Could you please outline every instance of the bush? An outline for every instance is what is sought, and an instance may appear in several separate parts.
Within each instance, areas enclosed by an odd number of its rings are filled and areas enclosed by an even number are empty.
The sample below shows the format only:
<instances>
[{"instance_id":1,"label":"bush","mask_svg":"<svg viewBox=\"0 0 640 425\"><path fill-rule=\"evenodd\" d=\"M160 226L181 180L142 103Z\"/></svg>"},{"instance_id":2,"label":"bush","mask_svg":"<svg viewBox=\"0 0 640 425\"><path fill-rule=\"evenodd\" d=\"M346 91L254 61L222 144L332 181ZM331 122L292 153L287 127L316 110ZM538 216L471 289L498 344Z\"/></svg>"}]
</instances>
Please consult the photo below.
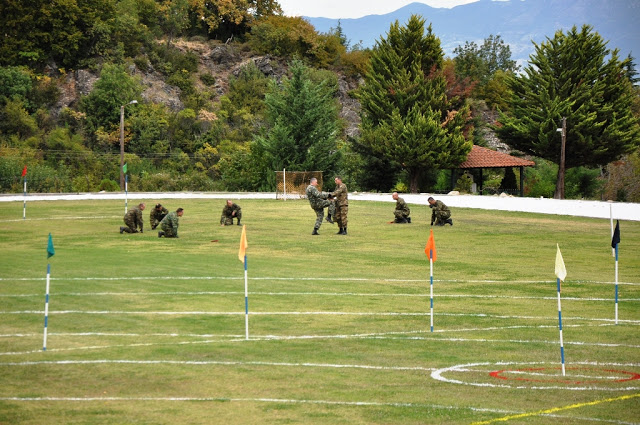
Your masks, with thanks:
<instances>
[{"instance_id":1,"label":"bush","mask_svg":"<svg viewBox=\"0 0 640 425\"><path fill-rule=\"evenodd\" d=\"M215 84L216 80L216 79L212 74L208 73L204 74L201 74L200 76L200 80L205 84L208 86L211 86Z\"/></svg>"},{"instance_id":2,"label":"bush","mask_svg":"<svg viewBox=\"0 0 640 425\"><path fill-rule=\"evenodd\" d=\"M120 185L116 181L108 179L103 179L100 183L98 187L98 191L115 192L120 191Z\"/></svg>"}]
</instances>

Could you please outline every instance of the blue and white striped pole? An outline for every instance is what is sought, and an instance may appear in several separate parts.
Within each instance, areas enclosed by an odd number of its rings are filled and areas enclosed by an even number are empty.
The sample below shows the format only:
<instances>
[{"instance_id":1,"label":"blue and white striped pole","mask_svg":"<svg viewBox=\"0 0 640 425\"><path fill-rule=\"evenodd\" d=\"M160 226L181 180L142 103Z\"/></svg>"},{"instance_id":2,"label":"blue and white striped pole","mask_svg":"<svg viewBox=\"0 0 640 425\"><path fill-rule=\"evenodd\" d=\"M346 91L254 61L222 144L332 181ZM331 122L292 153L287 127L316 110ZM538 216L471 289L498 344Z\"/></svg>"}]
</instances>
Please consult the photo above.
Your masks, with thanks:
<instances>
[{"instance_id":1,"label":"blue and white striped pole","mask_svg":"<svg viewBox=\"0 0 640 425\"><path fill-rule=\"evenodd\" d=\"M247 257L245 253L244 260L244 270L245 292L245 328L246 340L250 339L249 338L249 318L248 311L249 313L248 304L248 284L247 261Z\"/></svg>"},{"instance_id":2,"label":"blue and white striped pole","mask_svg":"<svg viewBox=\"0 0 640 425\"><path fill-rule=\"evenodd\" d=\"M49 295L50 283L50 264L47 264L46 287L45 305L44 322L44 332L43 347L43 351L46 351L47 341L48 318Z\"/></svg>"},{"instance_id":3,"label":"blue and white striped pole","mask_svg":"<svg viewBox=\"0 0 640 425\"><path fill-rule=\"evenodd\" d=\"M128 209L128 176L129 175L125 174L125 214L127 213Z\"/></svg>"},{"instance_id":4,"label":"blue and white striped pole","mask_svg":"<svg viewBox=\"0 0 640 425\"><path fill-rule=\"evenodd\" d=\"M562 375L565 376L565 360L564 356L563 337L562 323L561 306L561 282L559 278L557 278L557 288L558 310L559 329L560 341L561 359L562 367Z\"/></svg>"},{"instance_id":5,"label":"blue and white striped pole","mask_svg":"<svg viewBox=\"0 0 640 425\"><path fill-rule=\"evenodd\" d=\"M430 307L430 329L432 333L434 329L433 308L433 256L433 251L431 248L430 253Z\"/></svg>"},{"instance_id":6,"label":"blue and white striped pole","mask_svg":"<svg viewBox=\"0 0 640 425\"><path fill-rule=\"evenodd\" d=\"M23 203L23 220L26 220L26 209L27 183L27 179L26 175L24 176L23 193L24 198Z\"/></svg>"}]
</instances>

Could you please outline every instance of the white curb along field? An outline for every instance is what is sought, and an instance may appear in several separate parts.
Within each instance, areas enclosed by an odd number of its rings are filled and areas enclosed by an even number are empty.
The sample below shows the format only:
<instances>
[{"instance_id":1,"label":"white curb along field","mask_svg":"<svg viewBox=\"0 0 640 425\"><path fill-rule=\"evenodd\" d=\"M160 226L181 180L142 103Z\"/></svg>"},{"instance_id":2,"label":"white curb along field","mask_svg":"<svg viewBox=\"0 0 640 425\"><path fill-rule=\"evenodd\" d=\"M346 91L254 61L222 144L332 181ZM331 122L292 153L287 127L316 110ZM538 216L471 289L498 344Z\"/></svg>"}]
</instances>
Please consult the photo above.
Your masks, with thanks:
<instances>
[{"instance_id":1,"label":"white curb along field","mask_svg":"<svg viewBox=\"0 0 640 425\"><path fill-rule=\"evenodd\" d=\"M442 201L449 207L526 212L609 219L612 215L614 219L640 221L640 203L630 203L577 200L560 200L544 198L529 198L494 196L462 195L441 195L425 193L419 194L400 194L408 204L427 205L427 198L431 196ZM132 192L127 194L130 200L143 199L276 199L276 194L272 192ZM125 194L121 192L103 192L101 193L48 194L27 194L26 201L69 200L104 200L125 199ZM351 192L348 197L352 201L366 201L395 202L389 193L365 193ZM22 202L25 197L21 194L0 194L0 202Z\"/></svg>"}]
</instances>

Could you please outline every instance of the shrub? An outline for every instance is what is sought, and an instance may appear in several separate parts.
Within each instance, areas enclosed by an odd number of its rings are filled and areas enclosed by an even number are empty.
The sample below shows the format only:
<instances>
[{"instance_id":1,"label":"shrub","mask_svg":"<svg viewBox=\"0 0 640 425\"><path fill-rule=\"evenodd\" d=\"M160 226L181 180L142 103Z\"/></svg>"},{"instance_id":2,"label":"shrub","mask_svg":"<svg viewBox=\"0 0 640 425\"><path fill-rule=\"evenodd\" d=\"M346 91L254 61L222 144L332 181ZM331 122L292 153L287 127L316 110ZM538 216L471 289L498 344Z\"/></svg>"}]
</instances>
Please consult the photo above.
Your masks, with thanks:
<instances>
[{"instance_id":1,"label":"shrub","mask_svg":"<svg viewBox=\"0 0 640 425\"><path fill-rule=\"evenodd\" d=\"M211 86L215 84L216 80L216 79L212 74L208 73L204 74L201 74L200 76L200 80L205 84L208 86Z\"/></svg>"},{"instance_id":2,"label":"shrub","mask_svg":"<svg viewBox=\"0 0 640 425\"><path fill-rule=\"evenodd\" d=\"M120 185L116 181L108 179L102 179L98 187L98 191L115 192L120 191Z\"/></svg>"}]
</instances>

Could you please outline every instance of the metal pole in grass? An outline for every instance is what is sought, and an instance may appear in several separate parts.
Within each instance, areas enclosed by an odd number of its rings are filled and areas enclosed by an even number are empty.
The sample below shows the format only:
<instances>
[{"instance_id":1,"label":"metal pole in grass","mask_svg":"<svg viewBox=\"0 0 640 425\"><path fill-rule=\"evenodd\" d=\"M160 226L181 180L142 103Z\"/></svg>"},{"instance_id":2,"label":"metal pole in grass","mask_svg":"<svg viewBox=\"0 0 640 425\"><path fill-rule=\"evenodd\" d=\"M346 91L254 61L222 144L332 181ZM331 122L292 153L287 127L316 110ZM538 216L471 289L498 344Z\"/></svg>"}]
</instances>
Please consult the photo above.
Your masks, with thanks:
<instances>
[{"instance_id":1,"label":"metal pole in grass","mask_svg":"<svg viewBox=\"0 0 640 425\"><path fill-rule=\"evenodd\" d=\"M620 233L619 222L617 219L615 229L613 233L611 245L615 252L615 324L618 325L618 246L620 242Z\"/></svg>"},{"instance_id":2,"label":"metal pole in grass","mask_svg":"<svg viewBox=\"0 0 640 425\"><path fill-rule=\"evenodd\" d=\"M125 180L125 214L127 213L128 209L128 179L127 168L127 164L125 163L122 168L124 174Z\"/></svg>"},{"instance_id":3,"label":"metal pole in grass","mask_svg":"<svg viewBox=\"0 0 640 425\"><path fill-rule=\"evenodd\" d=\"M557 250L555 266L555 273L557 277L557 289L558 311L559 327L560 343L561 355L562 371L562 375L565 376L565 361L564 357L563 336L562 324L561 305L561 282L565 279L567 274L563 259L558 244L557 245Z\"/></svg>"},{"instance_id":4,"label":"metal pole in grass","mask_svg":"<svg viewBox=\"0 0 640 425\"><path fill-rule=\"evenodd\" d=\"M26 218L26 205L27 185L27 180L26 176L27 172L27 166L25 165L22 172L23 182L23 194L24 198L23 203L23 220L27 219Z\"/></svg>"},{"instance_id":5,"label":"metal pole in grass","mask_svg":"<svg viewBox=\"0 0 640 425\"><path fill-rule=\"evenodd\" d=\"M432 333L434 328L433 322L434 320L433 315L433 263L437 258L435 243L433 234L433 230L431 228L429 237L425 248L425 252L429 259L430 265L430 329Z\"/></svg>"},{"instance_id":6,"label":"metal pole in grass","mask_svg":"<svg viewBox=\"0 0 640 425\"><path fill-rule=\"evenodd\" d=\"M50 287L50 263L47 264L46 287L45 303L44 324L43 349L43 351L46 351L47 340L48 318L49 293ZM55 254L51 233L50 232L48 237L47 254L48 259Z\"/></svg>"},{"instance_id":7,"label":"metal pole in grass","mask_svg":"<svg viewBox=\"0 0 640 425\"><path fill-rule=\"evenodd\" d=\"M244 272L245 294L245 330L246 340L250 339L249 338L248 307L248 283L247 262L246 249L248 246L246 236L246 225L243 225L240 243L238 255L239 260L244 262Z\"/></svg>"}]
</instances>

